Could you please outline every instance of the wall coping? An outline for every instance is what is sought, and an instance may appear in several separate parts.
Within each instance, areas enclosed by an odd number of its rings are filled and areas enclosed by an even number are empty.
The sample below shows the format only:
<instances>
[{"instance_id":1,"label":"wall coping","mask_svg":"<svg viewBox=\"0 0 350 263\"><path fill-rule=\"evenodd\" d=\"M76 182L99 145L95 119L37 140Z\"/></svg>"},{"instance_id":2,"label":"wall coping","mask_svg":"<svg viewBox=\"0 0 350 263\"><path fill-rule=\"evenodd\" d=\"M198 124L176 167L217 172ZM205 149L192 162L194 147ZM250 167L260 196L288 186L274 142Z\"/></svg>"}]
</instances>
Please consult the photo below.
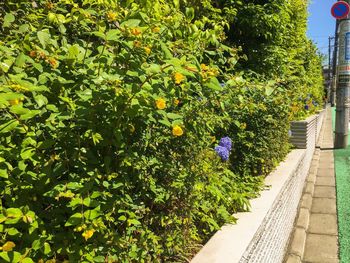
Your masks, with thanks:
<instances>
[{"instance_id":1,"label":"wall coping","mask_svg":"<svg viewBox=\"0 0 350 263\"><path fill-rule=\"evenodd\" d=\"M191 263L208 263L239 262L247 249L265 218L268 214L274 203L278 200L278 196L289 180L295 173L307 152L307 149L295 149L288 154L285 161L281 162L279 166L265 178L265 184L269 186L269 188L261 192L260 197L250 200L251 208L250 212L245 212L234 214L234 215L238 220L238 224L228 224L223 226L204 246L192 260Z\"/></svg>"}]
</instances>

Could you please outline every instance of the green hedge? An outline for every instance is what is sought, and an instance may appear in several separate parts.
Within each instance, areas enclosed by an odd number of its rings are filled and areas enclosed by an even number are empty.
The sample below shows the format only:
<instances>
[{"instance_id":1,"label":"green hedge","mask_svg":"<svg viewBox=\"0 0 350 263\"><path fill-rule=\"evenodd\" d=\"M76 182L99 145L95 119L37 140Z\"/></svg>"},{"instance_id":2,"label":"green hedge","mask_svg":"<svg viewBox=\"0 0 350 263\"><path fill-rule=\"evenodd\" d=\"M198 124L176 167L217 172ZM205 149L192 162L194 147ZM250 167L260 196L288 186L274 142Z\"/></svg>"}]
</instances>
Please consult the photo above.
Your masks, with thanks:
<instances>
[{"instance_id":1,"label":"green hedge","mask_svg":"<svg viewBox=\"0 0 350 263\"><path fill-rule=\"evenodd\" d=\"M198 3L183 5L176 1L172 4L161 1L121 1L97 0L23 1L1 2L0 92L0 253L2 262L184 262L224 223L235 221L231 213L249 209L249 199L257 196L263 185L263 176L268 174L288 152L288 123L292 101L285 80L270 80L240 72L241 48L227 44L224 30L229 21L216 21L197 11ZM223 161L214 150L221 138L227 136L232 139L233 147L228 161ZM209 10L220 11L208 5Z\"/></svg>"}]
</instances>

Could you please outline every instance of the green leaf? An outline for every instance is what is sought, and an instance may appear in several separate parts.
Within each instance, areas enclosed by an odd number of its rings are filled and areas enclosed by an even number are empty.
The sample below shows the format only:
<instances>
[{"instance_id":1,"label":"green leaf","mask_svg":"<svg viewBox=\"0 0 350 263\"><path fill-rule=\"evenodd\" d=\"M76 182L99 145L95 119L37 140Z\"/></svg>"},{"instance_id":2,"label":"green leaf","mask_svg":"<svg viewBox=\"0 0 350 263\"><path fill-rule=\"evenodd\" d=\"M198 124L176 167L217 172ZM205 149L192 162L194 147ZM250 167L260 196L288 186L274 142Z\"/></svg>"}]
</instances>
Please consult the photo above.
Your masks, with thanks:
<instances>
[{"instance_id":1,"label":"green leaf","mask_svg":"<svg viewBox=\"0 0 350 263\"><path fill-rule=\"evenodd\" d=\"M65 226L74 226L80 224L82 221L82 214L80 213L76 213L74 214L69 218L65 224Z\"/></svg>"},{"instance_id":2,"label":"green leaf","mask_svg":"<svg viewBox=\"0 0 350 263\"><path fill-rule=\"evenodd\" d=\"M47 255L51 252L51 248L49 244L50 243L45 242L44 245L44 254Z\"/></svg>"},{"instance_id":3,"label":"green leaf","mask_svg":"<svg viewBox=\"0 0 350 263\"><path fill-rule=\"evenodd\" d=\"M30 149L22 150L22 151L20 155L22 159L26 160L27 159L31 158L35 153L35 149L33 148L28 148Z\"/></svg>"},{"instance_id":4,"label":"green leaf","mask_svg":"<svg viewBox=\"0 0 350 263\"><path fill-rule=\"evenodd\" d=\"M19 252L11 251L9 252L0 252L0 257L7 262L15 263L19 262L21 258L21 254Z\"/></svg>"},{"instance_id":5,"label":"green leaf","mask_svg":"<svg viewBox=\"0 0 350 263\"><path fill-rule=\"evenodd\" d=\"M130 225L141 225L141 222L135 219L129 219L127 220Z\"/></svg>"},{"instance_id":6,"label":"green leaf","mask_svg":"<svg viewBox=\"0 0 350 263\"><path fill-rule=\"evenodd\" d=\"M161 48L162 51L165 58L166 59L172 59L173 57L172 53L170 51L164 42L160 42Z\"/></svg>"},{"instance_id":7,"label":"green leaf","mask_svg":"<svg viewBox=\"0 0 350 263\"><path fill-rule=\"evenodd\" d=\"M79 45L76 44L71 46L68 49L68 59L76 59L78 57L79 53Z\"/></svg>"},{"instance_id":8,"label":"green leaf","mask_svg":"<svg viewBox=\"0 0 350 263\"><path fill-rule=\"evenodd\" d=\"M172 113L167 113L167 117L170 119L182 119L183 117L183 116L178 114Z\"/></svg>"},{"instance_id":9,"label":"green leaf","mask_svg":"<svg viewBox=\"0 0 350 263\"><path fill-rule=\"evenodd\" d=\"M20 119L22 120L26 120L34 117L37 115L42 111L39 110L32 110L27 113L22 115L21 115Z\"/></svg>"},{"instance_id":10,"label":"green leaf","mask_svg":"<svg viewBox=\"0 0 350 263\"><path fill-rule=\"evenodd\" d=\"M30 110L22 107L22 105L15 105L10 108L10 112L11 112L18 115L23 115L29 112L30 112Z\"/></svg>"},{"instance_id":11,"label":"green leaf","mask_svg":"<svg viewBox=\"0 0 350 263\"><path fill-rule=\"evenodd\" d=\"M92 134L92 138L94 145L95 145L101 141L102 140L103 140L102 136L98 133L94 133Z\"/></svg>"},{"instance_id":12,"label":"green leaf","mask_svg":"<svg viewBox=\"0 0 350 263\"><path fill-rule=\"evenodd\" d=\"M268 97L269 96L275 91L275 87L271 86L267 86L266 88L265 86L265 93Z\"/></svg>"},{"instance_id":13,"label":"green leaf","mask_svg":"<svg viewBox=\"0 0 350 263\"><path fill-rule=\"evenodd\" d=\"M34 97L34 98L39 107L41 107L47 104L48 103L48 99L44 96L40 94L35 96Z\"/></svg>"},{"instance_id":14,"label":"green leaf","mask_svg":"<svg viewBox=\"0 0 350 263\"><path fill-rule=\"evenodd\" d=\"M194 14L195 16L194 11L194 10L191 6L191 8L186 8L185 15L186 13L186 16L190 21L194 19Z\"/></svg>"},{"instance_id":15,"label":"green leaf","mask_svg":"<svg viewBox=\"0 0 350 263\"><path fill-rule=\"evenodd\" d=\"M27 257L23 259L22 258L21 263L34 263L34 262L31 258L27 258Z\"/></svg>"},{"instance_id":16,"label":"green leaf","mask_svg":"<svg viewBox=\"0 0 350 263\"><path fill-rule=\"evenodd\" d=\"M220 84L218 80L216 79L218 78L213 77L211 78L210 79L210 80L204 84L204 86L209 88L213 90L222 91L223 89Z\"/></svg>"},{"instance_id":17,"label":"green leaf","mask_svg":"<svg viewBox=\"0 0 350 263\"><path fill-rule=\"evenodd\" d=\"M8 208L6 211L6 216L9 218L21 218L23 215L22 211L20 210L22 209L16 208Z\"/></svg>"},{"instance_id":18,"label":"green leaf","mask_svg":"<svg viewBox=\"0 0 350 263\"><path fill-rule=\"evenodd\" d=\"M13 236L21 233L17 230L17 229L12 227L12 228L7 229L7 231L8 235Z\"/></svg>"},{"instance_id":19,"label":"green leaf","mask_svg":"<svg viewBox=\"0 0 350 263\"><path fill-rule=\"evenodd\" d=\"M107 41L116 40L120 39L119 38L120 32L121 34L120 30L116 29L111 29L113 30L109 30L106 35L106 37Z\"/></svg>"},{"instance_id":20,"label":"green leaf","mask_svg":"<svg viewBox=\"0 0 350 263\"><path fill-rule=\"evenodd\" d=\"M23 54L25 53L21 52L18 56L15 61L15 65L18 67L22 67L25 64L27 56Z\"/></svg>"},{"instance_id":21,"label":"green leaf","mask_svg":"<svg viewBox=\"0 0 350 263\"><path fill-rule=\"evenodd\" d=\"M7 122L4 124L0 125L0 133L5 133L10 131L14 129L18 126L19 122L20 121L14 120L10 120L12 121Z\"/></svg>"},{"instance_id":22,"label":"green leaf","mask_svg":"<svg viewBox=\"0 0 350 263\"><path fill-rule=\"evenodd\" d=\"M118 220L122 221L126 221L127 218L123 215L119 217Z\"/></svg>"},{"instance_id":23,"label":"green leaf","mask_svg":"<svg viewBox=\"0 0 350 263\"><path fill-rule=\"evenodd\" d=\"M119 26L123 27L127 27L132 28L139 26L139 25L141 21L142 20L136 19L130 19L125 21Z\"/></svg>"},{"instance_id":24,"label":"green leaf","mask_svg":"<svg viewBox=\"0 0 350 263\"><path fill-rule=\"evenodd\" d=\"M8 178L8 174L6 169L0 169L0 177L8 179L6 178Z\"/></svg>"},{"instance_id":25,"label":"green leaf","mask_svg":"<svg viewBox=\"0 0 350 263\"><path fill-rule=\"evenodd\" d=\"M0 62L0 68L3 70L1 71L7 72L8 72L8 71L13 64L15 60L14 58L9 58L11 59L5 59L4 61Z\"/></svg>"},{"instance_id":26,"label":"green leaf","mask_svg":"<svg viewBox=\"0 0 350 263\"><path fill-rule=\"evenodd\" d=\"M161 119L163 120L159 120L159 123L161 123L168 127L171 127L172 125L169 120L165 119Z\"/></svg>"},{"instance_id":27,"label":"green leaf","mask_svg":"<svg viewBox=\"0 0 350 263\"><path fill-rule=\"evenodd\" d=\"M37 36L42 46L45 48L48 43L49 43L51 36L47 31L38 31L37 34Z\"/></svg>"},{"instance_id":28,"label":"green leaf","mask_svg":"<svg viewBox=\"0 0 350 263\"><path fill-rule=\"evenodd\" d=\"M15 20L15 16L11 13L6 13L6 15L4 17L3 27L6 28L4 27L9 27Z\"/></svg>"},{"instance_id":29,"label":"green leaf","mask_svg":"<svg viewBox=\"0 0 350 263\"><path fill-rule=\"evenodd\" d=\"M84 212L84 217L89 220L93 220L94 219L100 215L100 212L96 209L92 210L88 210Z\"/></svg>"}]
</instances>

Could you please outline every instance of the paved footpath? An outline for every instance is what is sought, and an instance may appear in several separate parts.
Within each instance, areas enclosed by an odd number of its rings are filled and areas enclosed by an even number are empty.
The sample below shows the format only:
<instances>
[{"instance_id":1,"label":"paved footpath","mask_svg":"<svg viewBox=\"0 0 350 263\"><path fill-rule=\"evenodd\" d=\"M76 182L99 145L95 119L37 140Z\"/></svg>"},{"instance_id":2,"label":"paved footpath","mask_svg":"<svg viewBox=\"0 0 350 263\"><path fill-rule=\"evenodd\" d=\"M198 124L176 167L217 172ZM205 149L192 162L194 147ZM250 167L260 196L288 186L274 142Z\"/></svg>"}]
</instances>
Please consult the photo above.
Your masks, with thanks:
<instances>
[{"instance_id":1,"label":"paved footpath","mask_svg":"<svg viewBox=\"0 0 350 263\"><path fill-rule=\"evenodd\" d=\"M301 201L300 208L285 261L287 263L334 263L339 262L338 255L338 229L337 220L336 197L333 146L333 137L331 108L327 108L325 119L321 132L319 142L314 154Z\"/></svg>"}]
</instances>

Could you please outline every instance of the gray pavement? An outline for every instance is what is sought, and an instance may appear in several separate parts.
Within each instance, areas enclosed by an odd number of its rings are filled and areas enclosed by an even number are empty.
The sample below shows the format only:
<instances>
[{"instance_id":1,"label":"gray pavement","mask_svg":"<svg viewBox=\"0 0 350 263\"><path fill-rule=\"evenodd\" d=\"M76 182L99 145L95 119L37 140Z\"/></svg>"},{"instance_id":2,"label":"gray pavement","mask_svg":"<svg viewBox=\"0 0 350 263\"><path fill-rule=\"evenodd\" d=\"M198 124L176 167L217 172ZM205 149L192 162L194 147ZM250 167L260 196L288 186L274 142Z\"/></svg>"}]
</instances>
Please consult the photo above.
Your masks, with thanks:
<instances>
[{"instance_id":1,"label":"gray pavement","mask_svg":"<svg viewBox=\"0 0 350 263\"><path fill-rule=\"evenodd\" d=\"M338 255L338 232L336 202L335 177L334 167L333 144L332 116L330 108L327 108L325 119L321 132L319 143L320 148L316 148L305 185L303 195L300 204L299 212L291 238L290 243L285 260L286 263L334 263L339 262Z\"/></svg>"}]
</instances>

